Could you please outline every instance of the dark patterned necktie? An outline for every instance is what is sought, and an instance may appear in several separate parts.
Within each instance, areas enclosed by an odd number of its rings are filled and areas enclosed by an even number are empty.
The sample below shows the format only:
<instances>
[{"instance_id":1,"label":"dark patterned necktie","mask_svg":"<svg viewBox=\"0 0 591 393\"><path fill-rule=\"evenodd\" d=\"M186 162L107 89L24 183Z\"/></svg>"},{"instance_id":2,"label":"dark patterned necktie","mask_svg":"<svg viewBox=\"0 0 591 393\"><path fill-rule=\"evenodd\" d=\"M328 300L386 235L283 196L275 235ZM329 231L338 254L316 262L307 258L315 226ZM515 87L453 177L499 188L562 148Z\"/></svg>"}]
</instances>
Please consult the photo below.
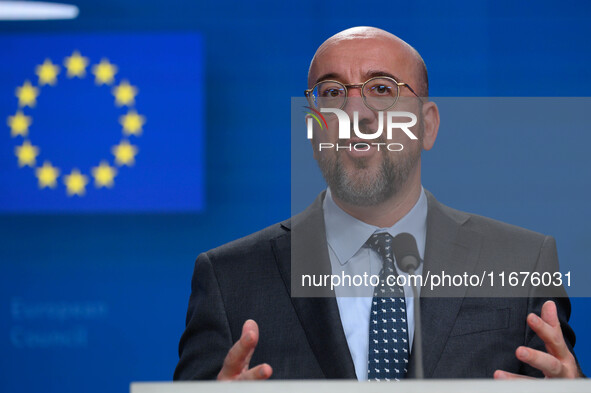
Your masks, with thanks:
<instances>
[{"instance_id":1,"label":"dark patterned necktie","mask_svg":"<svg viewBox=\"0 0 591 393\"><path fill-rule=\"evenodd\" d=\"M409 355L409 347L406 314L406 306L403 289L394 283L394 286L387 286L386 277L390 275L395 279L397 275L394 264L393 252L391 247L393 238L389 233L378 233L371 236L365 244L378 253L382 259L383 266L380 272L380 283L375 287L370 315L368 366L368 380L382 381L398 380L405 377L407 371Z\"/></svg>"}]
</instances>

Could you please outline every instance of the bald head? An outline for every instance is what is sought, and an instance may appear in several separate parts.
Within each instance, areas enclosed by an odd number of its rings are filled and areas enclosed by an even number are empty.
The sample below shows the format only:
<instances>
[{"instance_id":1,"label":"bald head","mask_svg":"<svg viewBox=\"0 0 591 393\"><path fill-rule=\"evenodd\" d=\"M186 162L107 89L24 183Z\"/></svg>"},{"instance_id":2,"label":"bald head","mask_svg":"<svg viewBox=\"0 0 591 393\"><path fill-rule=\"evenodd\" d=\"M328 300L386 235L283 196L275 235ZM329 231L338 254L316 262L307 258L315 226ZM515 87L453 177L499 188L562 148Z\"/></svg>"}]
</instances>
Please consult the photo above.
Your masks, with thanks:
<instances>
[{"instance_id":1,"label":"bald head","mask_svg":"<svg viewBox=\"0 0 591 393\"><path fill-rule=\"evenodd\" d=\"M425 64L419 53L410 45L396 36L386 31L372 27L355 27L340 32L329 38L318 48L311 62L308 75L308 84L309 88L319 81L325 79L338 79L345 83L362 83L367 79L359 79L369 75L381 72L395 76L397 81L407 83L412 87L419 96L428 97L428 77Z\"/></svg>"}]
</instances>

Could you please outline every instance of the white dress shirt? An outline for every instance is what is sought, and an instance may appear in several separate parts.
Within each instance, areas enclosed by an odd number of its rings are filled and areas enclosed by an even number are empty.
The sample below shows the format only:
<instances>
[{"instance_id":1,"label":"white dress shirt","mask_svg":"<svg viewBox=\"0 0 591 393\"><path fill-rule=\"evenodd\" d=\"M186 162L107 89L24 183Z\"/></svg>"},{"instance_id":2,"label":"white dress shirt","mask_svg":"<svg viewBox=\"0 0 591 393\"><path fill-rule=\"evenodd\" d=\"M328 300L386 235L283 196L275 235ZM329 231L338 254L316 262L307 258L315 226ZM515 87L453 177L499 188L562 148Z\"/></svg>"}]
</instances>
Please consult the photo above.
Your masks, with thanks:
<instances>
[{"instance_id":1,"label":"white dress shirt","mask_svg":"<svg viewBox=\"0 0 591 393\"><path fill-rule=\"evenodd\" d=\"M382 265L381 257L374 251L367 247L363 247L368 238L375 232L387 232L394 237L400 233L406 232L411 234L415 237L420 257L424 258L426 231L427 207L427 200L423 188L418 200L412 209L401 219L390 228L380 228L363 222L351 216L336 205L328 188L323 204L323 210L332 274L341 276L343 274L353 276L366 274L379 276ZM343 287L335 288L340 317L347 342L354 364L358 381L367 380L367 375L369 340L369 322L373 292L373 287ZM414 333L414 309L411 286L404 287L407 309L407 320L409 336L409 347L412 348ZM423 264L418 267L417 274L422 274ZM399 275L407 275L396 267Z\"/></svg>"}]
</instances>

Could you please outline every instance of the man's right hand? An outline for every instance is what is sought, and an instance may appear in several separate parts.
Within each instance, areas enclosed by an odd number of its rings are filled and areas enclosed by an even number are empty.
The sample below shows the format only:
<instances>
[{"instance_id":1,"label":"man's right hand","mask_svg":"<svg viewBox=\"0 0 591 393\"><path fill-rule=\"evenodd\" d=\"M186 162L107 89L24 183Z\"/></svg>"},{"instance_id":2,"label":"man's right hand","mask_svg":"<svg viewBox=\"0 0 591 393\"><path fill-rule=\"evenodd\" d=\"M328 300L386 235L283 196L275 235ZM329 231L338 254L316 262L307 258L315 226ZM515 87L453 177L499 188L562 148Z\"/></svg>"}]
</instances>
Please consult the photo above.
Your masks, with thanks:
<instances>
[{"instance_id":1,"label":"man's right hand","mask_svg":"<svg viewBox=\"0 0 591 393\"><path fill-rule=\"evenodd\" d=\"M266 364L261 364L255 367L249 369L249 364L259 339L259 333L258 326L254 320L248 320L244 323L240 339L231 347L224 361L222 368L217 377L217 380L262 380L267 379L271 376L273 371L270 365Z\"/></svg>"}]
</instances>

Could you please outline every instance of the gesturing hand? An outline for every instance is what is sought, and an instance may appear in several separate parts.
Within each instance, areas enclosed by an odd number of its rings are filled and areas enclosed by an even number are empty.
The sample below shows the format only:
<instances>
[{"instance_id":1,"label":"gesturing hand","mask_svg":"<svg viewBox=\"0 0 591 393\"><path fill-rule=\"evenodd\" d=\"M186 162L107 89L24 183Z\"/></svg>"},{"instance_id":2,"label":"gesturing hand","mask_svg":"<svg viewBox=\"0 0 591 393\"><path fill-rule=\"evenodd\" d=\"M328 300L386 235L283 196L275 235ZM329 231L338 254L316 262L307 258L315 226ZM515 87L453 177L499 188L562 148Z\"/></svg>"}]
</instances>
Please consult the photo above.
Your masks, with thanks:
<instances>
[{"instance_id":1,"label":"gesturing hand","mask_svg":"<svg viewBox=\"0 0 591 393\"><path fill-rule=\"evenodd\" d=\"M532 313L528 315L527 322L530 327L543 341L546 347L547 353L522 346L518 347L516 351L516 357L520 360L543 372L546 378L574 378L581 377L577 364L573 355L569 350L564 340L559 320L558 319L556 306L553 301L548 301L544 303L541 312L541 318ZM507 372L500 370L496 370L494 374L494 379L506 379L529 378L528 377Z\"/></svg>"},{"instance_id":2,"label":"gesturing hand","mask_svg":"<svg viewBox=\"0 0 591 393\"><path fill-rule=\"evenodd\" d=\"M224 361L222 368L217 376L217 380L260 380L267 379L272 375L273 369L267 364L261 364L253 368L249 369L249 364L258 342L259 336L258 326L254 320L248 320L244 323L240 339L231 347Z\"/></svg>"}]
</instances>

